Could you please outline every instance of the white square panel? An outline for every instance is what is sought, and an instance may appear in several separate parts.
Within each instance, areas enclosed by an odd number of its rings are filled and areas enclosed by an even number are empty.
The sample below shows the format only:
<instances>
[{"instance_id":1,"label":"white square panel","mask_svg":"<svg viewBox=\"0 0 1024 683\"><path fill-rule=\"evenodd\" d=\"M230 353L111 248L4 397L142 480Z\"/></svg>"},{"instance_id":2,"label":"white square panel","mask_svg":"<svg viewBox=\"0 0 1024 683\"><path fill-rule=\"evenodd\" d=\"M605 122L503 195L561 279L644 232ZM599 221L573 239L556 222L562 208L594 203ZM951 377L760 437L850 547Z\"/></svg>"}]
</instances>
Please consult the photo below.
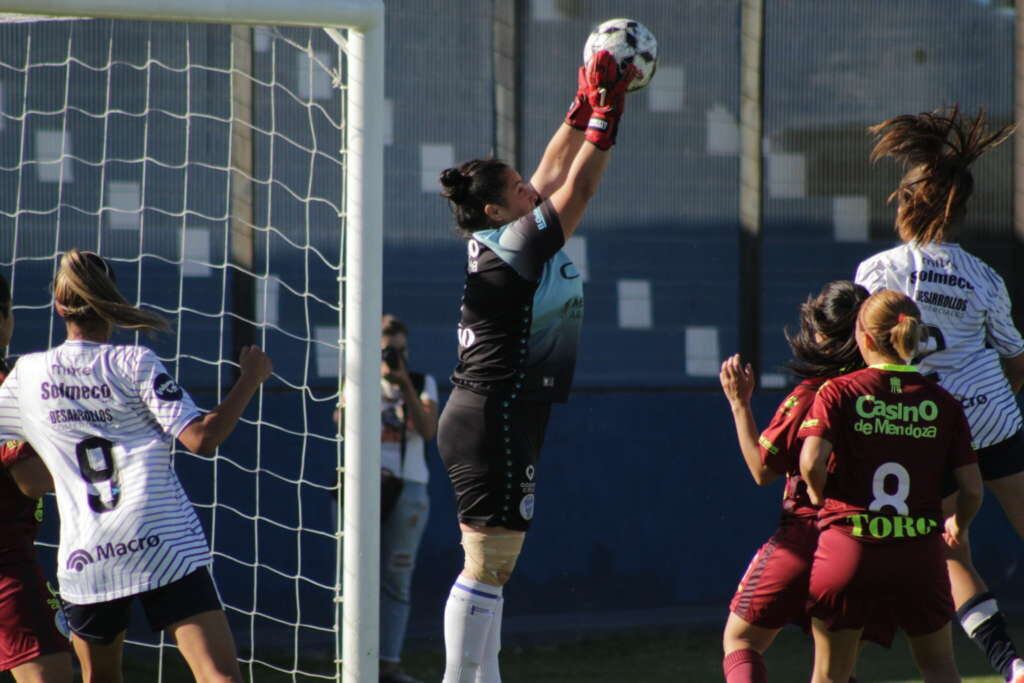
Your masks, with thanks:
<instances>
[{"instance_id":1,"label":"white square panel","mask_svg":"<svg viewBox=\"0 0 1024 683\"><path fill-rule=\"evenodd\" d=\"M141 196L141 188L140 183L133 181L108 181L106 189L104 206L107 216L107 225L113 229L122 230L133 230L138 229L140 222Z\"/></svg>"},{"instance_id":2,"label":"white square panel","mask_svg":"<svg viewBox=\"0 0 1024 683\"><path fill-rule=\"evenodd\" d=\"M685 331L685 354L686 374L691 376L704 377L713 377L719 374L722 360L719 349L719 332L717 327L711 326L686 326Z\"/></svg>"},{"instance_id":3,"label":"white square panel","mask_svg":"<svg viewBox=\"0 0 1024 683\"><path fill-rule=\"evenodd\" d=\"M319 378L335 378L339 376L340 367L339 336L339 328L335 326L315 326L314 336L318 343L315 344L316 371Z\"/></svg>"},{"instance_id":4,"label":"white square panel","mask_svg":"<svg viewBox=\"0 0 1024 683\"><path fill-rule=\"evenodd\" d=\"M257 281L256 287L255 318L263 324L277 326L279 321L280 281L274 274Z\"/></svg>"},{"instance_id":5,"label":"white square panel","mask_svg":"<svg viewBox=\"0 0 1024 683\"><path fill-rule=\"evenodd\" d=\"M651 112L679 112L683 110L685 101L685 70L683 66L673 66L659 64L656 75L647 87L648 95L648 107Z\"/></svg>"},{"instance_id":6,"label":"white square panel","mask_svg":"<svg viewBox=\"0 0 1024 683\"><path fill-rule=\"evenodd\" d=\"M40 130L35 133L35 155L37 175L40 182L61 182L68 183L73 182L73 166L69 157L71 153L71 134L65 135L61 130Z\"/></svg>"},{"instance_id":7,"label":"white square panel","mask_svg":"<svg viewBox=\"0 0 1024 683\"><path fill-rule=\"evenodd\" d=\"M311 62L306 52L295 53L296 93L302 99L325 99L331 96L333 90L332 83L332 77L321 65L330 65L332 57L329 52L315 52L316 61Z\"/></svg>"},{"instance_id":8,"label":"white square panel","mask_svg":"<svg viewBox=\"0 0 1024 683\"><path fill-rule=\"evenodd\" d=\"M735 117L724 105L716 104L706 111L706 153L710 156L738 156L740 149L740 138L738 122Z\"/></svg>"},{"instance_id":9,"label":"white square panel","mask_svg":"<svg viewBox=\"0 0 1024 683\"><path fill-rule=\"evenodd\" d=\"M624 279L617 282L618 302L618 320L620 328L631 329L649 329L653 326L653 322L650 280Z\"/></svg>"},{"instance_id":10,"label":"white square panel","mask_svg":"<svg viewBox=\"0 0 1024 683\"><path fill-rule=\"evenodd\" d=\"M421 191L425 193L437 194L440 190L439 178L440 172L455 165L454 150L452 144L420 144L420 155Z\"/></svg>"},{"instance_id":11,"label":"white square panel","mask_svg":"<svg viewBox=\"0 0 1024 683\"><path fill-rule=\"evenodd\" d=\"M531 18L535 21L560 21L565 18L563 13L559 7L560 0L530 0L530 6ZM582 54L582 42L580 46Z\"/></svg>"},{"instance_id":12,"label":"white square panel","mask_svg":"<svg viewBox=\"0 0 1024 683\"><path fill-rule=\"evenodd\" d=\"M208 277L211 273L210 263L211 259L211 236L209 228L186 228L185 233L184 251L182 267L182 276L187 277Z\"/></svg>"},{"instance_id":13,"label":"white square panel","mask_svg":"<svg viewBox=\"0 0 1024 683\"><path fill-rule=\"evenodd\" d=\"M870 204L867 196L835 196L833 200L833 212L834 234L836 241L843 242L866 242L869 237L869 216Z\"/></svg>"},{"instance_id":14,"label":"white square panel","mask_svg":"<svg viewBox=\"0 0 1024 683\"><path fill-rule=\"evenodd\" d=\"M771 198L804 198L806 194L806 161L804 156L800 154L780 153L769 153L767 157L768 194Z\"/></svg>"},{"instance_id":15,"label":"white square panel","mask_svg":"<svg viewBox=\"0 0 1024 683\"><path fill-rule=\"evenodd\" d=\"M254 50L260 53L264 53L268 51L272 44L273 36L271 31L268 27L262 26L258 26L253 28L253 44Z\"/></svg>"},{"instance_id":16,"label":"white square panel","mask_svg":"<svg viewBox=\"0 0 1024 683\"><path fill-rule=\"evenodd\" d=\"M587 250L587 237L574 235L567 240L563 248L565 253L576 266L582 278L583 283L589 281L589 272Z\"/></svg>"}]
</instances>

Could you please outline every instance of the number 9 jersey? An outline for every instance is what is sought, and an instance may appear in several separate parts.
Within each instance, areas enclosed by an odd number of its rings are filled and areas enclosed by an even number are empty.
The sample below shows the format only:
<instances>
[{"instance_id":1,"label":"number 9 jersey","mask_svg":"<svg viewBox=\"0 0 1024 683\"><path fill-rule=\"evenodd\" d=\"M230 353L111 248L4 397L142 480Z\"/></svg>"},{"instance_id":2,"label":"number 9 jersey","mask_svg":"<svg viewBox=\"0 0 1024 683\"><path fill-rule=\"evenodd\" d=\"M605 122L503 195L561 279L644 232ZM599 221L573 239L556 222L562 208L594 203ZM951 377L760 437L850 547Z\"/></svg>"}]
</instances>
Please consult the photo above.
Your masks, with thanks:
<instances>
[{"instance_id":1,"label":"number 9 jersey","mask_svg":"<svg viewBox=\"0 0 1024 683\"><path fill-rule=\"evenodd\" d=\"M1024 340L1012 321L1010 299L1003 280L991 267L956 244L946 243L921 246L909 243L871 256L858 266L855 281L874 293L882 289L891 289L906 294L918 304L929 333L928 345L915 360L921 373L933 377L962 403L969 423L974 447L980 449L1004 441L1021 430L1024 421L1000 361L1024 353Z\"/></svg>"},{"instance_id":2,"label":"number 9 jersey","mask_svg":"<svg viewBox=\"0 0 1024 683\"><path fill-rule=\"evenodd\" d=\"M0 389L0 439L27 440L41 457L53 477L61 524L57 574L63 599L75 604L104 602L165 586L210 563L208 545L198 519L172 467L170 457L175 437L200 414L189 395L175 383L154 353L148 348L71 340L46 352L23 355Z\"/></svg>"}]
</instances>

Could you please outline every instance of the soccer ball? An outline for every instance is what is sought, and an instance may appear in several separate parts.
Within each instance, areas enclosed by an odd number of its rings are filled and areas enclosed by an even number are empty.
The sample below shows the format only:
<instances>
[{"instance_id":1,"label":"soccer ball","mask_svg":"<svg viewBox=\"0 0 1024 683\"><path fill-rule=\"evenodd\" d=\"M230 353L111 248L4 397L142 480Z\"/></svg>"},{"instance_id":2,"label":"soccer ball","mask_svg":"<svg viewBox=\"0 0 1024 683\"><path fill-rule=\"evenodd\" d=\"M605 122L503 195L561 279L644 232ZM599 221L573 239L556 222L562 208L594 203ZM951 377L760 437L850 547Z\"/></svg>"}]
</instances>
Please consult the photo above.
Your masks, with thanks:
<instances>
[{"instance_id":1,"label":"soccer ball","mask_svg":"<svg viewBox=\"0 0 1024 683\"><path fill-rule=\"evenodd\" d=\"M625 18L609 19L601 24L589 35L584 47L583 54L584 64L588 63L592 55L601 50L608 50L618 62L620 71L630 64L636 65L641 75L629 84L628 90L633 91L643 88L649 83L655 72L657 63L657 41L653 34L640 22Z\"/></svg>"}]
</instances>

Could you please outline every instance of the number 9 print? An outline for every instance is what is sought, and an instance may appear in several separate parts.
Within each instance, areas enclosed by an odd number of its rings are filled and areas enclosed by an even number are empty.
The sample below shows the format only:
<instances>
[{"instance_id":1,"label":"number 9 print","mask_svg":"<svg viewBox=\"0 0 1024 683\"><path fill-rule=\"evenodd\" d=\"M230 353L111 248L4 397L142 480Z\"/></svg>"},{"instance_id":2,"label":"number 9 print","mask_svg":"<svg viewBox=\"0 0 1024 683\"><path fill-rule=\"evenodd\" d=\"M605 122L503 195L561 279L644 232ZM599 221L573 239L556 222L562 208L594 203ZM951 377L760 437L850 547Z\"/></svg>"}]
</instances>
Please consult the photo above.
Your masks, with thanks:
<instances>
[{"instance_id":1,"label":"number 9 print","mask_svg":"<svg viewBox=\"0 0 1024 683\"><path fill-rule=\"evenodd\" d=\"M120 501L121 493L112 451L114 444L110 441L101 437L93 436L79 442L76 446L76 453L82 479L86 482L88 501L91 509L98 513L108 512L116 508Z\"/></svg>"}]
</instances>

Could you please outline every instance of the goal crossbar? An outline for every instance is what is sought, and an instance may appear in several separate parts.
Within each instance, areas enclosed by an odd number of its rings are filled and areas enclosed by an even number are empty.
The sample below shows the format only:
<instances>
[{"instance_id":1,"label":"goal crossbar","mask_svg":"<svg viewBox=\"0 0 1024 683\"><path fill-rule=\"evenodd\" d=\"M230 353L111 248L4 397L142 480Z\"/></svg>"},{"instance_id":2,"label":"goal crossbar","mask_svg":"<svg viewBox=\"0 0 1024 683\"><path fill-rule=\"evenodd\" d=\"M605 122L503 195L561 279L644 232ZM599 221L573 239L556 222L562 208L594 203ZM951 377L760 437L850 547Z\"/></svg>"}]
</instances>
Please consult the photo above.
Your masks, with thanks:
<instances>
[{"instance_id":1,"label":"goal crossbar","mask_svg":"<svg viewBox=\"0 0 1024 683\"><path fill-rule=\"evenodd\" d=\"M345 421L344 459L337 464L343 474L344 510L339 510L342 545L338 559L340 593L337 620L341 654L340 679L346 683L369 683L378 679L379 572L380 370L379 340L382 305L383 143L384 79L384 6L382 0L304 0L292 4L275 0L162 0L158 3L133 0L0 0L0 13L154 21L321 27L344 49L348 60L347 111L345 126L345 181L344 277L339 325L345 336L339 341L343 356ZM333 27L350 28L345 41Z\"/></svg>"},{"instance_id":2,"label":"goal crossbar","mask_svg":"<svg viewBox=\"0 0 1024 683\"><path fill-rule=\"evenodd\" d=\"M383 0L303 0L293 3L284 3L273 0L175 0L168 2L139 2L135 0L4 0L0 5L1 11L36 15L40 15L183 22L289 26L342 26L361 31L366 31L383 24Z\"/></svg>"}]
</instances>

